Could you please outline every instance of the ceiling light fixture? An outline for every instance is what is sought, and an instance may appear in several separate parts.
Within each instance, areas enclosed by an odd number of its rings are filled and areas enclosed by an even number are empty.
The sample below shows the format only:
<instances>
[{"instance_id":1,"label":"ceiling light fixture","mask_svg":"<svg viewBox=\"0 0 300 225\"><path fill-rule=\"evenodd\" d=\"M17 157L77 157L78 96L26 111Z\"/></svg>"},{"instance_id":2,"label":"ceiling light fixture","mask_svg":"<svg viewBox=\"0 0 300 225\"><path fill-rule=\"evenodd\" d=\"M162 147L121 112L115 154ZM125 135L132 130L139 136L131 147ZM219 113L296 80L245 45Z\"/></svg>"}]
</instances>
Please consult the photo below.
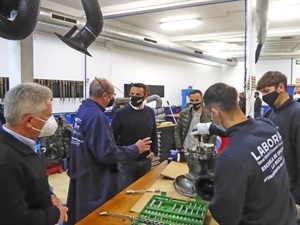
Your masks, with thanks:
<instances>
[{"instance_id":1,"label":"ceiling light fixture","mask_svg":"<svg viewBox=\"0 0 300 225\"><path fill-rule=\"evenodd\" d=\"M193 28L198 26L199 24L200 26L200 20L196 19L191 19L187 20L175 21L161 23L160 26L162 29L167 30L171 30L188 29Z\"/></svg>"}]
</instances>

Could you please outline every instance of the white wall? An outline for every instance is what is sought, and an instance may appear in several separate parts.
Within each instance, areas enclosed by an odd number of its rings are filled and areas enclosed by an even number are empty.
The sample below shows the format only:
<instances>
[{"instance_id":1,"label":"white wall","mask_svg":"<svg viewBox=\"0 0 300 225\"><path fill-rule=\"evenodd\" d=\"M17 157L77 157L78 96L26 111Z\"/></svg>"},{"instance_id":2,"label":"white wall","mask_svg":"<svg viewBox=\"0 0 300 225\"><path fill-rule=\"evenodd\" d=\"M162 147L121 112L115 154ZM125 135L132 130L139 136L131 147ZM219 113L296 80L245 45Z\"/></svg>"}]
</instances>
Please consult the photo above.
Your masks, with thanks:
<instances>
[{"instance_id":1,"label":"white wall","mask_svg":"<svg viewBox=\"0 0 300 225\"><path fill-rule=\"evenodd\" d=\"M113 49L112 77L111 78L112 82L123 91L123 83L140 82L152 85L165 85L165 98L163 98L163 103L166 107L166 101L169 101L170 105L181 105L181 89L187 89L189 85L201 90L205 90L211 82L217 82L221 77L221 68L201 65L195 63L182 61L148 54L120 49Z\"/></svg>"},{"instance_id":2,"label":"white wall","mask_svg":"<svg viewBox=\"0 0 300 225\"><path fill-rule=\"evenodd\" d=\"M85 56L69 47L58 39L55 35L38 32L34 32L34 78L47 79L74 80L88 80L86 93L88 97L88 89L89 81L93 80L95 76L108 78L118 89L123 90L124 83L139 82L145 83L151 85L165 85L165 98L163 98L163 103L166 107L166 101L169 101L170 105L181 105L181 89L186 89L189 85L204 91L210 84L220 81L222 72L221 67L216 67L170 58L136 50L131 50L111 45L106 47L98 43L94 42L88 49L93 57L86 57L86 69L85 66ZM71 112L76 110L80 104L79 101L68 101L62 102L58 99L53 100L53 112ZM123 94L116 90L117 97L123 97Z\"/></svg>"},{"instance_id":3,"label":"white wall","mask_svg":"<svg viewBox=\"0 0 300 225\"><path fill-rule=\"evenodd\" d=\"M9 41L5 39L1 38L0 39L0 76L3 77L8 77L9 75L9 63L7 55L8 49L8 45Z\"/></svg>"},{"instance_id":4,"label":"white wall","mask_svg":"<svg viewBox=\"0 0 300 225\"><path fill-rule=\"evenodd\" d=\"M291 59L260 59L255 66L255 70L256 82L268 71L273 70L277 70L281 72L287 76L288 80L288 84L291 84ZM223 66L222 71L222 82L223 82L235 87L239 92L243 90L244 84L244 76L245 72L244 67L244 61L240 60L239 59L238 65L234 67L230 66Z\"/></svg>"},{"instance_id":5,"label":"white wall","mask_svg":"<svg viewBox=\"0 0 300 225\"><path fill-rule=\"evenodd\" d=\"M173 58L126 48L110 45L106 47L101 43L95 42L87 49L93 57L86 56L69 47L61 41L53 34L34 31L34 78L47 79L68 80L89 81L93 80L95 76L108 78L118 89L123 90L124 83L141 82L151 85L165 85L165 98L163 98L163 104L167 107L166 100L172 105L181 105L181 89L186 89L190 86L197 88L204 92L211 84L218 82L224 82L233 86L239 91L243 91L244 73L244 62L240 60L237 66L224 66L218 67L210 66ZM288 76L288 80L291 80L291 59L282 59L266 60L260 59L256 65L256 70L257 81L267 70L279 70ZM55 99L53 103L53 112L74 112L78 107L80 103L78 99L69 101L61 102L60 99ZM0 38L0 70L1 76L7 76L7 60L5 56L8 41ZM116 89L117 97L121 97L124 95ZM88 87L86 92L88 96Z\"/></svg>"}]
</instances>

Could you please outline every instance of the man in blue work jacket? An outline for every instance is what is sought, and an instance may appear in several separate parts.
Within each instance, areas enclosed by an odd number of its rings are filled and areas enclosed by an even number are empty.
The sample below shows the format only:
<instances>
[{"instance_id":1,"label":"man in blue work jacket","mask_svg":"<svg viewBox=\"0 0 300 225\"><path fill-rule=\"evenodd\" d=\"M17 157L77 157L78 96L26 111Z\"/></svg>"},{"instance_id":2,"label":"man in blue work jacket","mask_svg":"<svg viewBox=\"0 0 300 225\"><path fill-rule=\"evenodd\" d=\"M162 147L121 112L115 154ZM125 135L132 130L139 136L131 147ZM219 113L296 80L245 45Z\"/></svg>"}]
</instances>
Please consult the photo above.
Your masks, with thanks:
<instances>
[{"instance_id":1,"label":"man in blue work jacket","mask_svg":"<svg viewBox=\"0 0 300 225\"><path fill-rule=\"evenodd\" d=\"M67 202L69 209L69 219L67 224L73 225L115 195L118 191L118 174L117 163L124 160L137 158L142 152L150 150L151 141L149 137L137 141L136 143L126 147L118 147L115 143L113 134L104 112L106 107L110 107L113 103L115 94L113 85L107 80L103 78L95 78L90 85L89 93L90 97L84 101L78 110L74 120L71 140L70 157L70 164L68 174L70 178L69 190Z\"/></svg>"}]
</instances>

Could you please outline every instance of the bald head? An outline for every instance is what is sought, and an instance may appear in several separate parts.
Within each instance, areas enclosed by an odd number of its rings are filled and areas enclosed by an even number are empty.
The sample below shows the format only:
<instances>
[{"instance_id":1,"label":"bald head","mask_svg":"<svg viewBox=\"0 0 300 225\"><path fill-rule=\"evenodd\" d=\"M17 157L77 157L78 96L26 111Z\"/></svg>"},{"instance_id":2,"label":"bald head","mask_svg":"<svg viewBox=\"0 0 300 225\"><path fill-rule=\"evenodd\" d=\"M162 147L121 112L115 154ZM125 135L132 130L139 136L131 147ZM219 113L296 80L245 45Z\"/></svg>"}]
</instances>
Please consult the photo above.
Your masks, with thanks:
<instances>
[{"instance_id":1,"label":"bald head","mask_svg":"<svg viewBox=\"0 0 300 225\"><path fill-rule=\"evenodd\" d=\"M98 98L102 96L105 92L112 94L114 93L114 88L113 86L107 79L103 78L95 78L91 83L90 85L89 92L90 97L94 97Z\"/></svg>"}]
</instances>

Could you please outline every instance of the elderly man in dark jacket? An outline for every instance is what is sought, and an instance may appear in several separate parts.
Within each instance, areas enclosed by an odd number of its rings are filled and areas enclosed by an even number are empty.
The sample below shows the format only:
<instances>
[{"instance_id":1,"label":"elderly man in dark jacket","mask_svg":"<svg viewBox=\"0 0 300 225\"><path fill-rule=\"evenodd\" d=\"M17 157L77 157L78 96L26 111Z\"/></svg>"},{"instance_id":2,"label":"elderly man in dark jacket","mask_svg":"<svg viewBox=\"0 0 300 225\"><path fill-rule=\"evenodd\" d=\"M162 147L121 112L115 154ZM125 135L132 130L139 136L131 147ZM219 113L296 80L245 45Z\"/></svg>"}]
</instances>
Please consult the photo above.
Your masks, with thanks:
<instances>
[{"instance_id":1,"label":"elderly man in dark jacket","mask_svg":"<svg viewBox=\"0 0 300 225\"><path fill-rule=\"evenodd\" d=\"M57 124L52 114L52 93L50 89L41 85L32 83L23 83L11 89L6 93L4 115L6 120L6 124L2 125L0 129L0 225L53 225L67 220L67 207L62 206L61 202L50 190L45 167L37 152L35 140L39 137L53 135L57 128Z\"/></svg>"},{"instance_id":2,"label":"elderly man in dark jacket","mask_svg":"<svg viewBox=\"0 0 300 225\"><path fill-rule=\"evenodd\" d=\"M202 101L202 91L195 89L190 92L189 97L190 103L190 107L186 108L180 112L179 119L177 124L175 128L174 136L176 149L180 151L184 151L188 149L191 149L197 145L198 145L199 141L198 139L194 137L191 133L194 126L199 123L211 122L211 117L207 111L203 110ZM211 143L215 144L216 139L216 135L202 135L203 141L205 143Z\"/></svg>"}]
</instances>

